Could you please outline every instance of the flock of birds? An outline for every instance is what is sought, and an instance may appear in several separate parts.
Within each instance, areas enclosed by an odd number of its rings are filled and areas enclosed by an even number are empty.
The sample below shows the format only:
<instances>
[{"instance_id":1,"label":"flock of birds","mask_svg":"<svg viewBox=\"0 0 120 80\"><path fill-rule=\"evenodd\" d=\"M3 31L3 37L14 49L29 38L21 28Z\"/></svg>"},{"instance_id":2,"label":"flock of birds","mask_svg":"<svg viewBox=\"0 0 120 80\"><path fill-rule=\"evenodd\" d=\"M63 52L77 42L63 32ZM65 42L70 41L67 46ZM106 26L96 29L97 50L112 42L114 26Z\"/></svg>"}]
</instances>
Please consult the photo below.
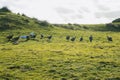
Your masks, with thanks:
<instances>
[{"instance_id":1,"label":"flock of birds","mask_svg":"<svg viewBox=\"0 0 120 80\"><path fill-rule=\"evenodd\" d=\"M25 39L25 41L27 41L31 39L34 39L34 41L37 35L33 33L29 34L31 35L22 36L18 36L16 37L15 38L13 34L9 34L6 38L7 38L7 41L10 41L14 43L12 44L18 44L18 41L21 37L21 39ZM52 39L52 35L50 35L46 37L42 34L40 35L40 39L47 38L48 42L49 41ZM74 42L76 39L76 37L66 36L66 40L69 41L70 41ZM93 36L91 34L89 37L89 41L92 42L93 40ZM111 36L107 36L107 40L109 41L113 41ZM83 37L80 37L79 41L83 41Z\"/></svg>"},{"instance_id":2,"label":"flock of birds","mask_svg":"<svg viewBox=\"0 0 120 80\"><path fill-rule=\"evenodd\" d=\"M13 34L8 34L10 35L6 36L6 38L8 42L12 42L14 44L18 44L18 40L21 39L25 39L25 41L31 40L29 39L35 40L37 35L33 33L29 34L31 35L18 36L16 37L15 38ZM40 37L40 39L47 38L49 42L52 38L52 35L50 35L46 37L45 36L41 34Z\"/></svg>"},{"instance_id":3,"label":"flock of birds","mask_svg":"<svg viewBox=\"0 0 120 80\"><path fill-rule=\"evenodd\" d=\"M66 40L68 40L75 41L76 37L74 37L70 38L70 36L66 36ZM93 36L91 34L89 37L89 41L92 42L93 40ZM111 36L107 36L107 40L109 41L113 41ZM80 37L79 41L83 41L83 37Z\"/></svg>"}]
</instances>

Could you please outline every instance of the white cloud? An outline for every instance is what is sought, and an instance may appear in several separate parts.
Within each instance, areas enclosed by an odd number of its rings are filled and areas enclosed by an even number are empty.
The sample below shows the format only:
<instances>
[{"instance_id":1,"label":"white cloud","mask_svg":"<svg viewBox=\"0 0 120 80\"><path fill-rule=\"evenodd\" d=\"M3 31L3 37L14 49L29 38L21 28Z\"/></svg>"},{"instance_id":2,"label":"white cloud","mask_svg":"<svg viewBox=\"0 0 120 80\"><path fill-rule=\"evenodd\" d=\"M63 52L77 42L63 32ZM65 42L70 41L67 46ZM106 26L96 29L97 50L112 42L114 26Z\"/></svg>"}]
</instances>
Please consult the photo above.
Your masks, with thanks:
<instances>
[{"instance_id":1,"label":"white cloud","mask_svg":"<svg viewBox=\"0 0 120 80\"><path fill-rule=\"evenodd\" d=\"M118 13L120 5L120 0L0 0L0 7L4 6L8 6L12 11L18 13L18 12L23 13L31 17L35 17L41 20L46 20L52 23L104 23L112 21L112 19L115 19L116 17L115 15L117 14L117 18L118 16L119 17ZM106 15L109 15L107 18ZM111 17L113 18L110 18Z\"/></svg>"},{"instance_id":2,"label":"white cloud","mask_svg":"<svg viewBox=\"0 0 120 80\"><path fill-rule=\"evenodd\" d=\"M98 18L102 18L102 17L110 19L116 18L120 17L120 10L118 11L106 12L100 12L96 13L96 17Z\"/></svg>"}]
</instances>

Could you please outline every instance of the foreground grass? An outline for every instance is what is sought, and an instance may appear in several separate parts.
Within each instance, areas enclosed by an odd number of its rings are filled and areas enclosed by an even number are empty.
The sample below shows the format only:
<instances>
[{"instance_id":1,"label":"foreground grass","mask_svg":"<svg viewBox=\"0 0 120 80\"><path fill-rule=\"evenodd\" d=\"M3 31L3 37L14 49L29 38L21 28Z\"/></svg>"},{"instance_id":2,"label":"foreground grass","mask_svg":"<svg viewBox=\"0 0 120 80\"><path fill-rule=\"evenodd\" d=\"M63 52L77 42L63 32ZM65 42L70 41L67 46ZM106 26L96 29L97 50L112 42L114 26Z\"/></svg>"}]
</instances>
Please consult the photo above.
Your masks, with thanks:
<instances>
[{"instance_id":1,"label":"foreground grass","mask_svg":"<svg viewBox=\"0 0 120 80\"><path fill-rule=\"evenodd\" d=\"M0 80L120 80L120 41L120 33L118 32L106 32L80 31L74 30L76 31L70 30L62 29L55 28L55 29L51 31L47 31L39 32L39 30L36 31L38 34L42 33L46 35L53 35L53 40L49 42L48 43L46 39L42 40L39 39L39 35L37 37L38 41L31 40L27 42L22 42L21 41L19 45L14 45L8 42L9 43L1 41L0 48ZM66 35L75 36L77 37L77 40L74 42L64 40ZM113 38L113 42L107 42L106 39L106 35L111 35ZM91 44L88 40L88 36L93 34L94 38L94 40ZM83 42L79 42L79 37L81 36L85 37ZM1 34L6 35L10 32L2 32ZM24 34L29 32L30 31L26 32L22 32L19 34ZM4 36L2 36L0 40L4 40ZM19 31L14 32L15 33Z\"/></svg>"}]
</instances>

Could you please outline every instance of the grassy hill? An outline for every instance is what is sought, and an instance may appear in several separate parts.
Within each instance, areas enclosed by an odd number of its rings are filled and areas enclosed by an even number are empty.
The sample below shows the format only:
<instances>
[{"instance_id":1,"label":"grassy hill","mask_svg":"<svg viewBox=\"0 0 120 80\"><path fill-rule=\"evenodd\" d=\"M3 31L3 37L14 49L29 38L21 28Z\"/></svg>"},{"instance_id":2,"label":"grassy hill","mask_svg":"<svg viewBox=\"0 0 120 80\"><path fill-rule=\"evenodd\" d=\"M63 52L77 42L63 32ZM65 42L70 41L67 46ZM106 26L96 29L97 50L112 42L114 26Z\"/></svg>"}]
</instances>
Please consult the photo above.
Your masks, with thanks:
<instances>
[{"instance_id":1,"label":"grassy hill","mask_svg":"<svg viewBox=\"0 0 120 80\"><path fill-rule=\"evenodd\" d=\"M40 21L35 18L31 18L26 16L27 15L22 14L18 14L20 13L16 14L11 12L0 12L0 31L8 30L23 29L33 29L34 30L36 28L43 28L43 29L47 27L48 29L50 25L47 21Z\"/></svg>"},{"instance_id":2,"label":"grassy hill","mask_svg":"<svg viewBox=\"0 0 120 80\"><path fill-rule=\"evenodd\" d=\"M76 30L86 30L101 31L120 31L120 22L115 22L116 20L113 21L113 23L103 24L92 24L88 25L82 24L70 24L72 23L64 24L51 24L46 21L41 21L35 18L31 18L27 16L24 14L19 14L19 13L17 14L13 13L9 10L8 9L6 10L1 10L0 8L0 31L9 30L22 29L20 30L26 29L31 30L32 28L32 30L40 28L43 29L49 29L53 27L54 26L67 29ZM118 18L117 21L119 20Z\"/></svg>"},{"instance_id":3,"label":"grassy hill","mask_svg":"<svg viewBox=\"0 0 120 80\"><path fill-rule=\"evenodd\" d=\"M92 25L88 25L68 24L49 24L48 22L44 21L40 21L34 18L30 18L24 15L16 14L15 14L11 12L0 12L0 80L120 80L120 40L119 23L114 23L105 25L107 24ZM9 34L14 34L14 36L23 35L29 35L31 31L37 34L36 40L32 40L26 41L19 39L19 43L18 45L14 45L6 40L6 36ZM43 34L45 37L49 35L52 35L53 37L50 42L46 39L48 38L40 39L40 34ZM67 35L69 35L72 37L76 36L76 40L73 42L69 40L69 41L65 40ZM106 38L107 35L112 36L113 40L113 42L108 42ZM93 42L89 42L89 39L88 39L90 35L93 35ZM80 43L79 39L82 35L84 40Z\"/></svg>"}]
</instances>

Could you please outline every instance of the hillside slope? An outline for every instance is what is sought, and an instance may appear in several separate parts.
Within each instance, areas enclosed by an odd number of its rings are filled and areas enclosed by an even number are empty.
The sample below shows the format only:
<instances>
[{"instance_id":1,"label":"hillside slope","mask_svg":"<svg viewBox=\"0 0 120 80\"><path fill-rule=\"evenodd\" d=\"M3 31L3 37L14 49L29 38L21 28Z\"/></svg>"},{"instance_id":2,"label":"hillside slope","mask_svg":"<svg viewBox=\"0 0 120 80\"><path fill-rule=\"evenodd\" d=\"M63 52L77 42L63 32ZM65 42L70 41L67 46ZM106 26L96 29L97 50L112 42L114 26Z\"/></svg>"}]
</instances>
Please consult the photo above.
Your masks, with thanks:
<instances>
[{"instance_id":1,"label":"hillside slope","mask_svg":"<svg viewBox=\"0 0 120 80\"><path fill-rule=\"evenodd\" d=\"M73 30L86 30L101 31L115 31L119 32L120 30L120 23L118 22L116 23L115 21L117 20L112 21L114 22L115 23L102 24L92 24L88 25L84 24L70 24L72 23L64 24L51 24L46 21L41 21L35 18L31 18L27 16L24 14L18 14L20 13L16 14L14 13L7 8L5 7L4 7L0 9L0 31L8 30L12 30L21 29L21 30L26 29L32 30L45 29L52 29L54 25L55 26L59 28L61 28Z\"/></svg>"},{"instance_id":2,"label":"hillside slope","mask_svg":"<svg viewBox=\"0 0 120 80\"><path fill-rule=\"evenodd\" d=\"M31 18L26 16L27 15L22 14L21 16L21 14L17 14L10 12L0 12L0 31L8 30L21 29L27 29L42 28L46 28L47 26L47 28L51 25L46 21L40 21L35 18Z\"/></svg>"}]
</instances>

